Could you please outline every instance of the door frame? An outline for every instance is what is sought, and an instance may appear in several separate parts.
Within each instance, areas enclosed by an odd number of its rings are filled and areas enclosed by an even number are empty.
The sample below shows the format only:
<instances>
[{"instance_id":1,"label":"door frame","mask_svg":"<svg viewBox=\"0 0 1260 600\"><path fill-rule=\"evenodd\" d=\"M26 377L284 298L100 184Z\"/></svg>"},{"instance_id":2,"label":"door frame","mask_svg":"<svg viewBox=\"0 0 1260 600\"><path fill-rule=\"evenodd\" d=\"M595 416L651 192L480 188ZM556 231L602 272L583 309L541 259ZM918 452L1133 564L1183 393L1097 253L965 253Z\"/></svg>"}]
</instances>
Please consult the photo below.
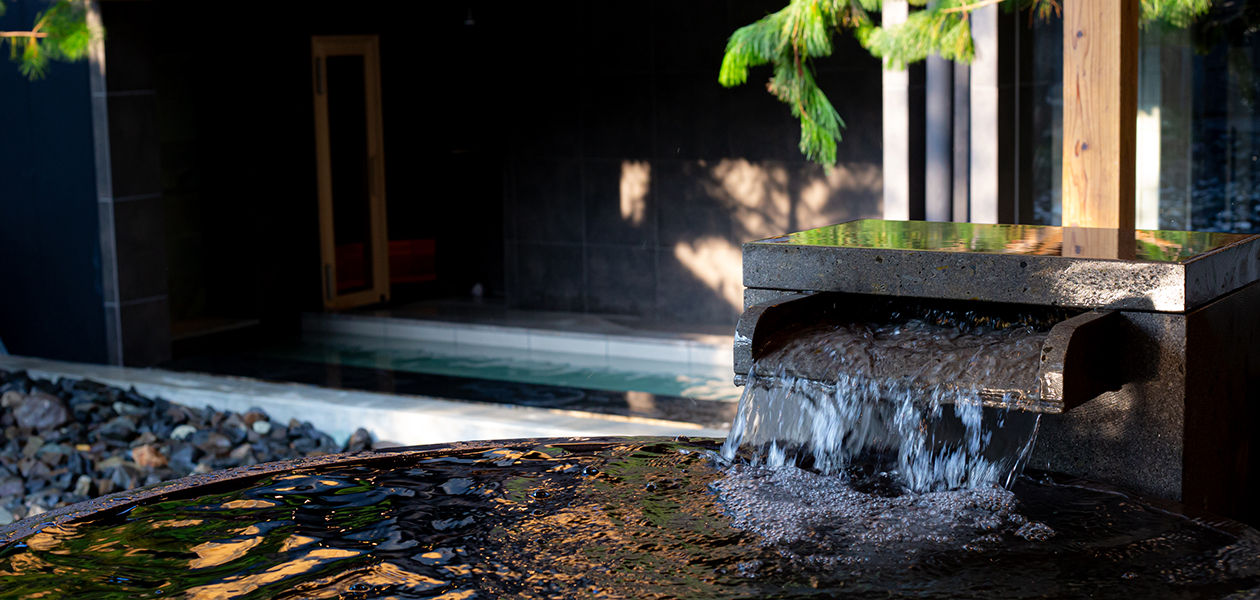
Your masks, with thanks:
<instances>
[{"instance_id":1,"label":"door frame","mask_svg":"<svg viewBox=\"0 0 1260 600\"><path fill-rule=\"evenodd\" d=\"M312 63L312 78L315 118L322 295L325 310L338 310L388 301L390 294L388 237L386 219L385 177L379 55L379 35L331 35L311 37ZM364 56L366 120L367 118L369 224L372 288L346 294L338 294L336 288L336 251L334 229L328 101L325 92L326 59L330 56L357 56Z\"/></svg>"}]
</instances>

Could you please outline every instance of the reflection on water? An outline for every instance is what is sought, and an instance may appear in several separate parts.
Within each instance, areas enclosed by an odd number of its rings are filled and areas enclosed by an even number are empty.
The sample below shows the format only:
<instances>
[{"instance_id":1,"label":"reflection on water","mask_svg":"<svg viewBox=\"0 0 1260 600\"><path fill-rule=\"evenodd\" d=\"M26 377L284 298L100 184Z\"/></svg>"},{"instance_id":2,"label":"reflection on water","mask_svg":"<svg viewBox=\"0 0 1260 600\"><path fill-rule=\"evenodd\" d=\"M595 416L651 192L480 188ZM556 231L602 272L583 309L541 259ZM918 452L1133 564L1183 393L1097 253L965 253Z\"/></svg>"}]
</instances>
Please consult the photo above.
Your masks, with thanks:
<instances>
[{"instance_id":1,"label":"reflection on water","mask_svg":"<svg viewBox=\"0 0 1260 600\"><path fill-rule=\"evenodd\" d=\"M1013 488L915 494L888 484L878 473L853 470L835 478L793 468L769 469L720 463L717 441L629 440L617 442L563 442L410 456L367 466L343 465L271 475L240 489L188 498L157 498L133 509L47 529L0 550L0 597L257 598L641 598L830 597L839 591L864 597L995 598L1093 595L1097 597L1219 597L1260 584L1256 533L1228 534L1115 494L1025 477Z\"/></svg>"},{"instance_id":2,"label":"reflection on water","mask_svg":"<svg viewBox=\"0 0 1260 600\"><path fill-rule=\"evenodd\" d=\"M729 367L713 365L690 365L664 361L617 359L609 361L606 357L554 352L544 352L425 341L402 341L343 335L308 335L301 340L282 343L258 351L259 355L323 364L336 364L413 373L423 373L495 381L503 381L623 392L630 391L703 400L736 401L740 390L731 384Z\"/></svg>"},{"instance_id":3,"label":"reflection on water","mask_svg":"<svg viewBox=\"0 0 1260 600\"><path fill-rule=\"evenodd\" d=\"M867 219L848 222L766 239L761 242L820 246L961 252L1063 256L1065 228L1052 226L909 221L888 221ZM1138 260L1168 262L1180 262L1253 236L1245 234L1175 231L1136 230L1134 257ZM1112 231L1090 229L1089 232Z\"/></svg>"}]
</instances>

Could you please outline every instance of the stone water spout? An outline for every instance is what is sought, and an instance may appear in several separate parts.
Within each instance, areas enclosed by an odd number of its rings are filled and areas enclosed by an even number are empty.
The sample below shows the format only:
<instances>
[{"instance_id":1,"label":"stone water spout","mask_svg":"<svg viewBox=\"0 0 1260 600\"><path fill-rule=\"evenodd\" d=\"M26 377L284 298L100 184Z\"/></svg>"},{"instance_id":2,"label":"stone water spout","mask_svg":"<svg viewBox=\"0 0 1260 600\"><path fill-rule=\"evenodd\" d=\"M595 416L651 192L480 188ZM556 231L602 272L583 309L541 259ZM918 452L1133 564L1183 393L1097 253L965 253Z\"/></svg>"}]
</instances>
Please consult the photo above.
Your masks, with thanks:
<instances>
[{"instance_id":1,"label":"stone water spout","mask_svg":"<svg viewBox=\"0 0 1260 600\"><path fill-rule=\"evenodd\" d=\"M735 383L744 385L760 360L809 323L851 319L873 303L936 306L996 314L1039 312L1049 321L1032 376L984 382L983 405L1045 414L1029 466L1100 480L1136 492L1174 500L1253 523L1260 521L1260 510L1252 499L1260 492L1260 255L1260 235L1195 232L1070 229L1038 226L862 220L746 243L744 249L745 310L737 329L734 360ZM793 376L827 383L837 377L832 364L822 359L797 365ZM1108 248L1083 249L1073 241L1082 237L1115 240Z\"/></svg>"}]
</instances>

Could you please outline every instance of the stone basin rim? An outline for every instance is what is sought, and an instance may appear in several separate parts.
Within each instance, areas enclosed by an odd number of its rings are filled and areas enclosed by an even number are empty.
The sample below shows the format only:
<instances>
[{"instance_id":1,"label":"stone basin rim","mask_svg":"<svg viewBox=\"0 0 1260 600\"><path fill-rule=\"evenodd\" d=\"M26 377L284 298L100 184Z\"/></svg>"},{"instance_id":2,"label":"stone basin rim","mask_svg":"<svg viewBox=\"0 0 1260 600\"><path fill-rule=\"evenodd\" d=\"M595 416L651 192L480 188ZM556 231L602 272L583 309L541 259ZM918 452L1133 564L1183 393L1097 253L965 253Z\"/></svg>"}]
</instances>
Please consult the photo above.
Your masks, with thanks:
<instances>
[{"instance_id":1,"label":"stone basin rim","mask_svg":"<svg viewBox=\"0 0 1260 600\"><path fill-rule=\"evenodd\" d=\"M107 511L122 512L160 496L182 494L194 489L232 484L233 489L270 474L298 469L355 465L418 458L446 453L569 444L604 444L680 442L718 447L724 438L690 438L685 442L674 437L652 436L620 436L616 437L552 437L465 441L343 453L264 463L194 475L149 486L115 493L59 508L0 527L0 551L46 528L89 518ZM1054 484L1123 496L1145 504L1157 510L1189 519L1198 524L1238 538L1260 537L1260 532L1242 523L1168 500L1136 494L1102 483L1055 472Z\"/></svg>"}]
</instances>

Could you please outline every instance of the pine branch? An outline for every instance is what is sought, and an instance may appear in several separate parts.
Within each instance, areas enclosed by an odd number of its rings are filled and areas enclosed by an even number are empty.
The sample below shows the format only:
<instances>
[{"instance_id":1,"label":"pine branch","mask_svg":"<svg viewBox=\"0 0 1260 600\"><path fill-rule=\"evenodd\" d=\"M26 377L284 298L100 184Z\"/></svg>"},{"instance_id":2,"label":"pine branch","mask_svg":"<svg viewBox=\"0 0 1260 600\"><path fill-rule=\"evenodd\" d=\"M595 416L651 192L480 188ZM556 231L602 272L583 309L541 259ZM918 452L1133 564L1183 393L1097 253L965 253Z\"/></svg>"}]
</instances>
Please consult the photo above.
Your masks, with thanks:
<instances>
[{"instance_id":1,"label":"pine branch","mask_svg":"<svg viewBox=\"0 0 1260 600\"><path fill-rule=\"evenodd\" d=\"M816 83L810 65L812 59L831 55L831 36L838 32L851 32L872 55L884 59L889 68L899 69L934 54L951 61L970 63L976 56L970 29L970 12L992 5L1002 5L1009 10L1029 11L1029 17L1049 18L1062 16L1061 0L939 0L926 9L913 11L902 24L887 28L874 26L867 12L880 10L883 0L790 0L786 7L734 32L728 41L718 80L726 88L746 83L751 68L770 64L774 72L766 88L788 106L801 123L800 149L807 158L829 169L833 168L844 122ZM1183 28L1210 9L1211 0L1141 0L1143 23L1161 22ZM912 6L927 6L928 0L908 0Z\"/></svg>"},{"instance_id":2,"label":"pine branch","mask_svg":"<svg viewBox=\"0 0 1260 600\"><path fill-rule=\"evenodd\" d=\"M89 27L87 23L87 0L57 0L50 9L36 15L35 23L29 31L14 31L0 32L0 43L9 42L11 59L19 63L19 71L33 81L45 75L49 60L74 61L84 58L92 41L101 37L103 32ZM0 0L0 14L4 13L4 3Z\"/></svg>"},{"instance_id":3,"label":"pine branch","mask_svg":"<svg viewBox=\"0 0 1260 600\"><path fill-rule=\"evenodd\" d=\"M801 123L800 149L806 157L830 169L836 161L836 149L844 123L816 82L809 62L812 58L829 56L833 50L831 40L834 31L870 27L871 23L865 7L877 5L871 0L792 0L787 7L735 32L729 39L718 81L728 87L747 83L750 68L768 64L773 65L773 74L766 88L781 101L788 104L793 114Z\"/></svg>"}]
</instances>

